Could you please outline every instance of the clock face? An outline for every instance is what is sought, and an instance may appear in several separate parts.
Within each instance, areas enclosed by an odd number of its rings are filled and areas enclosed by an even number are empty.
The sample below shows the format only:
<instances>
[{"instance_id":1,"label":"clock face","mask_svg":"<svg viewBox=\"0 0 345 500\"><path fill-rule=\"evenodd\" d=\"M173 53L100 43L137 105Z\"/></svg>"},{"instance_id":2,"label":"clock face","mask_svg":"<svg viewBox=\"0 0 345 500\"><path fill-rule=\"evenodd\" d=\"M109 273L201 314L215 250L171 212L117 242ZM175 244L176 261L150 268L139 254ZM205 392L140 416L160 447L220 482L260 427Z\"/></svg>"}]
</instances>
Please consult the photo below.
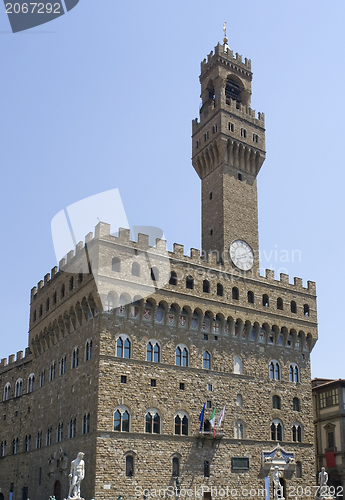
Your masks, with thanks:
<instances>
[{"instance_id":1,"label":"clock face","mask_svg":"<svg viewBox=\"0 0 345 500\"><path fill-rule=\"evenodd\" d=\"M254 256L253 251L249 245L245 241L241 240L236 240L231 243L229 250L230 257L235 266L240 269L246 271L250 270L252 268L254 261Z\"/></svg>"}]
</instances>

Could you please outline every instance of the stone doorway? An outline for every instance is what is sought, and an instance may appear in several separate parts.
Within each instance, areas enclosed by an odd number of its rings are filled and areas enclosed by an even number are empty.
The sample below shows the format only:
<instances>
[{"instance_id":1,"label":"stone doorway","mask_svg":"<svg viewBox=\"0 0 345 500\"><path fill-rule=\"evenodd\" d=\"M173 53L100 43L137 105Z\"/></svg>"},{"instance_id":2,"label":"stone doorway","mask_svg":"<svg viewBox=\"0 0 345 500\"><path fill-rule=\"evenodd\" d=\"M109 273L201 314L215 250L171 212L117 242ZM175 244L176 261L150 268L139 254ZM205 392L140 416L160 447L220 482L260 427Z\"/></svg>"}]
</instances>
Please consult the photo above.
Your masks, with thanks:
<instances>
[{"instance_id":1,"label":"stone doorway","mask_svg":"<svg viewBox=\"0 0 345 500\"><path fill-rule=\"evenodd\" d=\"M59 480L57 480L54 485L54 495L56 500L62 500L61 491L61 484Z\"/></svg>"}]
</instances>

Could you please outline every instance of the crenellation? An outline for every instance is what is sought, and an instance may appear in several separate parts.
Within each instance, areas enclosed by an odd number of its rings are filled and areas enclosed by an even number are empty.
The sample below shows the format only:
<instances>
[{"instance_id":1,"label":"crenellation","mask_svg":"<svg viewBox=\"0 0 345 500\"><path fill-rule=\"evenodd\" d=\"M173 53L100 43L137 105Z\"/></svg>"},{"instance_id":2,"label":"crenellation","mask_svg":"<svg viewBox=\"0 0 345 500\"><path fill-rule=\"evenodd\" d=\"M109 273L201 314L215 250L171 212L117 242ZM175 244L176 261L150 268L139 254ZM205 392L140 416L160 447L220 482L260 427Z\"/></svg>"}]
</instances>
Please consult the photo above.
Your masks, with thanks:
<instances>
[{"instance_id":1,"label":"crenellation","mask_svg":"<svg viewBox=\"0 0 345 500\"><path fill-rule=\"evenodd\" d=\"M184 245L178 244L179 243L174 243L173 246L173 253L177 256L184 256Z\"/></svg>"},{"instance_id":2,"label":"crenellation","mask_svg":"<svg viewBox=\"0 0 345 500\"><path fill-rule=\"evenodd\" d=\"M190 251L190 258L194 261L199 263L200 261L200 250L199 250L195 248L191 248Z\"/></svg>"},{"instance_id":3,"label":"crenellation","mask_svg":"<svg viewBox=\"0 0 345 500\"><path fill-rule=\"evenodd\" d=\"M130 242L130 229L126 228L119 228L119 230L118 241L127 243Z\"/></svg>"},{"instance_id":4,"label":"crenellation","mask_svg":"<svg viewBox=\"0 0 345 500\"><path fill-rule=\"evenodd\" d=\"M50 280L50 273L47 273L44 277L44 287Z\"/></svg>"},{"instance_id":5,"label":"crenellation","mask_svg":"<svg viewBox=\"0 0 345 500\"><path fill-rule=\"evenodd\" d=\"M55 277L58 272L58 268L59 267L55 266L51 269L51 278Z\"/></svg>"},{"instance_id":6,"label":"crenellation","mask_svg":"<svg viewBox=\"0 0 345 500\"><path fill-rule=\"evenodd\" d=\"M157 250L165 253L166 251L167 253L167 241L159 238L156 238L156 245L155 245Z\"/></svg>"},{"instance_id":7,"label":"crenellation","mask_svg":"<svg viewBox=\"0 0 345 500\"><path fill-rule=\"evenodd\" d=\"M302 278L294 277L294 284L297 289L302 290L303 288L303 282Z\"/></svg>"},{"instance_id":8,"label":"crenellation","mask_svg":"<svg viewBox=\"0 0 345 500\"><path fill-rule=\"evenodd\" d=\"M0 364L1 367L3 367L7 366L7 358L2 358Z\"/></svg>"},{"instance_id":9,"label":"crenellation","mask_svg":"<svg viewBox=\"0 0 345 500\"><path fill-rule=\"evenodd\" d=\"M35 285L33 288L32 286L31 293L31 303L32 301L32 300L36 298L37 291L37 287Z\"/></svg>"},{"instance_id":10,"label":"crenellation","mask_svg":"<svg viewBox=\"0 0 345 500\"><path fill-rule=\"evenodd\" d=\"M82 241L81 241L79 242L78 242L76 246L75 253L76 255L80 253L83 249L84 245Z\"/></svg>"},{"instance_id":11,"label":"crenellation","mask_svg":"<svg viewBox=\"0 0 345 500\"><path fill-rule=\"evenodd\" d=\"M89 232L85 237L85 244L90 243L93 239L93 232Z\"/></svg>"},{"instance_id":12,"label":"crenellation","mask_svg":"<svg viewBox=\"0 0 345 500\"><path fill-rule=\"evenodd\" d=\"M289 275L284 273L280 273L280 282L285 285L289 285Z\"/></svg>"},{"instance_id":13,"label":"crenellation","mask_svg":"<svg viewBox=\"0 0 345 500\"><path fill-rule=\"evenodd\" d=\"M40 280L37 285L37 289L39 290L44 286L43 281L44 280Z\"/></svg>"},{"instance_id":14,"label":"crenellation","mask_svg":"<svg viewBox=\"0 0 345 500\"><path fill-rule=\"evenodd\" d=\"M141 233L138 233L138 242L137 242L139 247L143 249L147 249L149 246L149 236Z\"/></svg>"},{"instance_id":15,"label":"crenellation","mask_svg":"<svg viewBox=\"0 0 345 500\"><path fill-rule=\"evenodd\" d=\"M66 260L67 259L63 258L59 261L59 271L63 271L64 267L65 269L66 264Z\"/></svg>"},{"instance_id":16,"label":"crenellation","mask_svg":"<svg viewBox=\"0 0 345 500\"><path fill-rule=\"evenodd\" d=\"M308 292L309 290L312 294L316 294L316 283L313 281L308 280L307 282L307 286Z\"/></svg>"},{"instance_id":17,"label":"crenellation","mask_svg":"<svg viewBox=\"0 0 345 500\"><path fill-rule=\"evenodd\" d=\"M11 354L10 356L9 354L8 360L8 364L11 364L15 362L15 354Z\"/></svg>"},{"instance_id":18,"label":"crenellation","mask_svg":"<svg viewBox=\"0 0 345 500\"><path fill-rule=\"evenodd\" d=\"M67 265L70 264L70 263L74 257L74 250L72 250L68 252L67 255Z\"/></svg>"},{"instance_id":19,"label":"crenellation","mask_svg":"<svg viewBox=\"0 0 345 500\"><path fill-rule=\"evenodd\" d=\"M105 223L101 221L95 226L95 239L99 239L110 235L110 231L111 227L110 224Z\"/></svg>"},{"instance_id":20,"label":"crenellation","mask_svg":"<svg viewBox=\"0 0 345 500\"><path fill-rule=\"evenodd\" d=\"M265 276L268 281L274 281L275 279L275 274L274 270L270 269L266 269L265 272Z\"/></svg>"},{"instance_id":21,"label":"crenellation","mask_svg":"<svg viewBox=\"0 0 345 500\"><path fill-rule=\"evenodd\" d=\"M23 357L23 351L21 350L22 351L18 351L16 355L16 361L18 361L22 359Z\"/></svg>"},{"instance_id":22,"label":"crenellation","mask_svg":"<svg viewBox=\"0 0 345 500\"><path fill-rule=\"evenodd\" d=\"M237 52L236 54L236 62L240 63L241 65L242 63L242 55L239 55Z\"/></svg>"}]
</instances>

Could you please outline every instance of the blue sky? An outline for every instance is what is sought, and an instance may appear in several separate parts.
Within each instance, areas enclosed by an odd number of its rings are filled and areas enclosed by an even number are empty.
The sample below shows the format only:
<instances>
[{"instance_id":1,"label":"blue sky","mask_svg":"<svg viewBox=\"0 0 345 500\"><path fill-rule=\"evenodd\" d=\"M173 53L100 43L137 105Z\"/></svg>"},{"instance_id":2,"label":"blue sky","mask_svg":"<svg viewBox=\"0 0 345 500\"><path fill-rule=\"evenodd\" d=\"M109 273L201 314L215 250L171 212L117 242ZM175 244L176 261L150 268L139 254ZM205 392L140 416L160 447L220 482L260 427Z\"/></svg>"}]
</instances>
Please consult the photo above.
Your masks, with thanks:
<instances>
[{"instance_id":1,"label":"blue sky","mask_svg":"<svg viewBox=\"0 0 345 500\"><path fill-rule=\"evenodd\" d=\"M344 276L344 228L343 207L344 163L343 88L345 76L344 2L304 1L280 2L268 0L239 2L193 0L117 2L113 0L81 1L73 10L53 22L22 33L12 34L3 8L0 15L1 73L1 225L1 297L0 358L27 347L27 339L30 290L56 264L50 229L51 220L58 212L74 202L109 189L119 188L130 225L153 225L163 229L170 249L174 242L183 243L188 253L190 247L200 248L200 182L191 165L191 120L198 116L200 62L222 38L223 21L227 19L229 44L233 50L252 60L253 81L252 108L265 112L267 158L260 172L258 182L260 247L262 256L276 250L301 251L301 260L282 264L291 276L317 281L319 340L312 354L312 374L319 377L344 377L343 358L345 343L340 308ZM275 262L274 258L262 264L280 269L281 263Z\"/></svg>"}]
</instances>

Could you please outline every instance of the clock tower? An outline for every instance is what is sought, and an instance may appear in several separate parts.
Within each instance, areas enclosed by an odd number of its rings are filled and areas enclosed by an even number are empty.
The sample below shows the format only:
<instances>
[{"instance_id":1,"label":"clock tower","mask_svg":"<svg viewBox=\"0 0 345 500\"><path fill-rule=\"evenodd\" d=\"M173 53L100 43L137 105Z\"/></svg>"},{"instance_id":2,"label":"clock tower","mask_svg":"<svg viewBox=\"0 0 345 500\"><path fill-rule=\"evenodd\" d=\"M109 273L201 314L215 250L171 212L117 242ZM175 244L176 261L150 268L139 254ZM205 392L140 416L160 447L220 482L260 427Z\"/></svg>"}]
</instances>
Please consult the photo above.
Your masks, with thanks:
<instances>
[{"instance_id":1,"label":"clock tower","mask_svg":"<svg viewBox=\"0 0 345 500\"><path fill-rule=\"evenodd\" d=\"M193 120L192 147L192 158L193 166L202 181L202 251L207 252L215 252L220 262L230 262L234 267L244 271L257 271L259 267L259 259L257 195L257 186L256 179L265 158L265 139L264 114L259 112L257 116L250 106L252 73L251 68L251 61L246 58L242 61L242 56L230 50L225 36L223 45L218 44L215 48L201 64L200 82L201 86L201 97L200 120Z\"/></svg>"}]
</instances>

